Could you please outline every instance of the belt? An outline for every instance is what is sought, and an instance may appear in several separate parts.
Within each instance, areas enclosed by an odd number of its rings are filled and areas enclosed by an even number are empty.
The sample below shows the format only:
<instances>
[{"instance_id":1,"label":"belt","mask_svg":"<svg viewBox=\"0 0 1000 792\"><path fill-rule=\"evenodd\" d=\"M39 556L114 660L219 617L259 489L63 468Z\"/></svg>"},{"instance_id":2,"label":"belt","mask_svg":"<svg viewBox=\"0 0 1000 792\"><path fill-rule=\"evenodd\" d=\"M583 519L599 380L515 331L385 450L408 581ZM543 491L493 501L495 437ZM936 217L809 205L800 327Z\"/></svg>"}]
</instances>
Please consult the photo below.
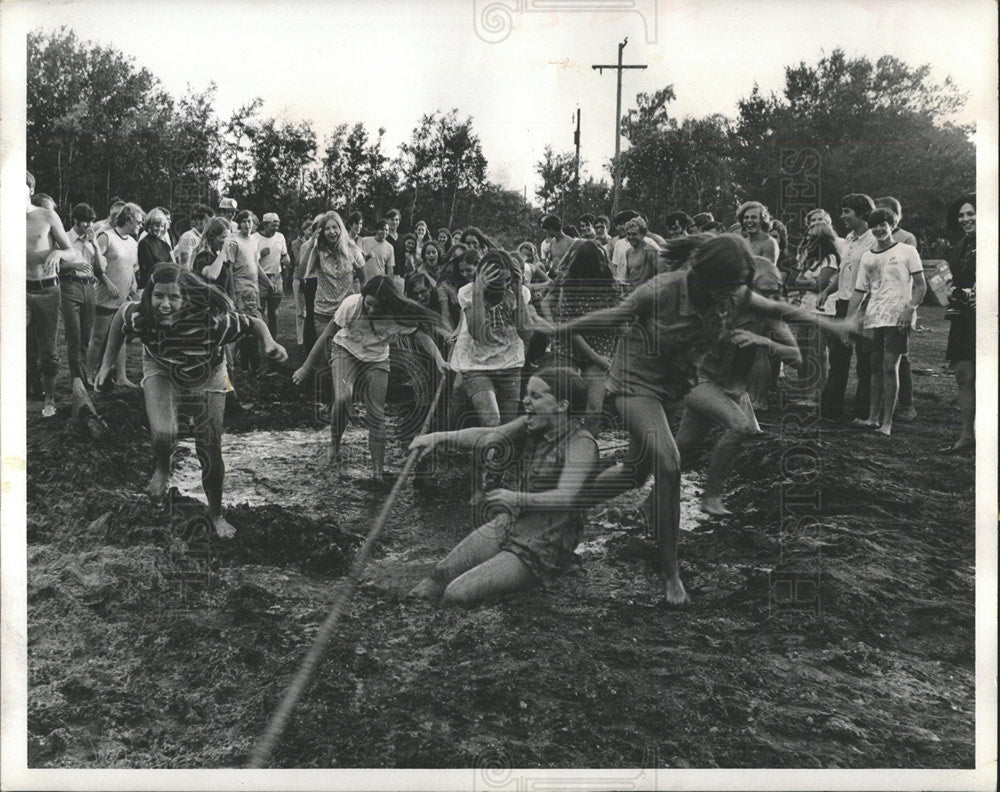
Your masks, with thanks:
<instances>
[{"instance_id":1,"label":"belt","mask_svg":"<svg viewBox=\"0 0 1000 792\"><path fill-rule=\"evenodd\" d=\"M58 276L40 280L26 280L26 292L36 292L41 291L52 286L58 285L59 281Z\"/></svg>"},{"instance_id":2,"label":"belt","mask_svg":"<svg viewBox=\"0 0 1000 792\"><path fill-rule=\"evenodd\" d=\"M59 276L60 281L81 282L85 284L94 282L95 278L92 276L85 276L66 273Z\"/></svg>"}]
</instances>

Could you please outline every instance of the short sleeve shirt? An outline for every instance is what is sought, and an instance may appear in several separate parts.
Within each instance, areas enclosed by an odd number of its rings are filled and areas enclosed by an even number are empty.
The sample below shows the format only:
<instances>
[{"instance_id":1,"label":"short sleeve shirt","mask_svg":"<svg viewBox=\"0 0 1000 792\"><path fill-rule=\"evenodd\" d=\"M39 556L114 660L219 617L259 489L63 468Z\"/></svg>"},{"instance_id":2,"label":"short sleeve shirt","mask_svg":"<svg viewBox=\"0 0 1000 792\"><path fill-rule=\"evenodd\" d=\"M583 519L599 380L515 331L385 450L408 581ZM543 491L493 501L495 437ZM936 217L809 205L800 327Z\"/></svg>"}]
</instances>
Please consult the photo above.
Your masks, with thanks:
<instances>
[{"instance_id":1,"label":"short sleeve shirt","mask_svg":"<svg viewBox=\"0 0 1000 792\"><path fill-rule=\"evenodd\" d=\"M207 315L203 313L187 318L179 316L171 327L150 324L141 311L139 301L126 304L123 316L123 331L127 338L139 338L143 345L145 353L170 370L176 382L185 387L196 388L208 381L214 369L223 362L223 346L242 338L252 327L252 318L234 311Z\"/></svg>"},{"instance_id":2,"label":"short sleeve shirt","mask_svg":"<svg viewBox=\"0 0 1000 792\"><path fill-rule=\"evenodd\" d=\"M860 261L862 256L875 245L875 238L869 228L862 235L858 236L852 231L843 241L841 252L841 267L838 283L837 300L850 300L853 294L858 275Z\"/></svg>"},{"instance_id":3,"label":"short sleeve shirt","mask_svg":"<svg viewBox=\"0 0 1000 792\"><path fill-rule=\"evenodd\" d=\"M334 320L340 328L334 338L334 343L341 347L363 362L382 362L389 359L389 340L395 336L414 333L416 329L413 325L403 325L390 318L372 318L362 312L362 294L353 294L344 298L336 312Z\"/></svg>"},{"instance_id":4,"label":"short sleeve shirt","mask_svg":"<svg viewBox=\"0 0 1000 792\"><path fill-rule=\"evenodd\" d=\"M923 273L923 266L915 247L901 243L895 243L884 251L871 250L862 255L857 285L857 290L871 293L863 322L864 328L892 327L896 325L905 307L912 298L913 274ZM916 312L914 309L910 326L916 326Z\"/></svg>"},{"instance_id":5,"label":"short sleeve shirt","mask_svg":"<svg viewBox=\"0 0 1000 792\"><path fill-rule=\"evenodd\" d=\"M256 232L252 237L257 243L260 269L265 275L274 276L281 274L281 258L288 255L286 240L281 232L276 232L268 238Z\"/></svg>"},{"instance_id":6,"label":"short sleeve shirt","mask_svg":"<svg viewBox=\"0 0 1000 792\"><path fill-rule=\"evenodd\" d=\"M478 341L472 337L468 326L467 309L472 310L474 284L463 285L458 291L457 299L461 312L458 334L450 361L451 369L458 372L468 371L499 370L522 367L524 363L524 344L518 333L514 317L513 300L506 300L494 308L487 308L487 320L490 338ZM522 295L526 305L530 300L530 290L522 285Z\"/></svg>"},{"instance_id":7,"label":"short sleeve shirt","mask_svg":"<svg viewBox=\"0 0 1000 792\"><path fill-rule=\"evenodd\" d=\"M233 263L233 277L235 293L240 294L249 290L258 291L258 250L256 241L251 237L246 237L238 233L227 238L225 244L226 260Z\"/></svg>"}]
</instances>

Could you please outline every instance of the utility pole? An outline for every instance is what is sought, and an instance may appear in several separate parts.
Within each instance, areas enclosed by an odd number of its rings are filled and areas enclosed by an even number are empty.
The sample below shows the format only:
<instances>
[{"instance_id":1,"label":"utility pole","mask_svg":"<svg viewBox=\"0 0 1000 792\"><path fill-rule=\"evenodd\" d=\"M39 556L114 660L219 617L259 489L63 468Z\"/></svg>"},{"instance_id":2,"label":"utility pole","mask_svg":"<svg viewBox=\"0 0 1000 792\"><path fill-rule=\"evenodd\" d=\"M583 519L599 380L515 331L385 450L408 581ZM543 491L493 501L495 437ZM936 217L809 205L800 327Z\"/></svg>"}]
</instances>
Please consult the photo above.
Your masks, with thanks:
<instances>
[{"instance_id":1,"label":"utility pole","mask_svg":"<svg viewBox=\"0 0 1000 792\"><path fill-rule=\"evenodd\" d=\"M623 49L628 43L627 37L618 46L618 60L617 65L592 65L592 69L597 69L601 75L604 69L617 69L617 83L615 129L615 154L613 171L614 177L614 185L612 215L617 214L619 210L619 198L621 179L619 158L620 154L621 101L622 77L622 69L646 69L647 65L622 65L622 58Z\"/></svg>"},{"instance_id":2,"label":"utility pole","mask_svg":"<svg viewBox=\"0 0 1000 792\"><path fill-rule=\"evenodd\" d=\"M575 182L577 190L579 190L580 151L580 128L581 112L578 106L576 113L576 127L574 135L575 153Z\"/></svg>"}]
</instances>

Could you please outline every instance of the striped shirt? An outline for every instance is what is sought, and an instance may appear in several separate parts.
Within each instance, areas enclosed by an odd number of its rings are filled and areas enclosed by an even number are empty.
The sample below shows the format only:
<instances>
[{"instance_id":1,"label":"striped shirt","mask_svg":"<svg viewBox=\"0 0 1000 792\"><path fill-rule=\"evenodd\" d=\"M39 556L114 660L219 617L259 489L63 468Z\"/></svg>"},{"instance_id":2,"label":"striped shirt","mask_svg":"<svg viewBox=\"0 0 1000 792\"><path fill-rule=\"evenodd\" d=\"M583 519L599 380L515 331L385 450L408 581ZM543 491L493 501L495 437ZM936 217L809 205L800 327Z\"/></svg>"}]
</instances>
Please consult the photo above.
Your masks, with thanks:
<instances>
[{"instance_id":1,"label":"striped shirt","mask_svg":"<svg viewBox=\"0 0 1000 792\"><path fill-rule=\"evenodd\" d=\"M183 387L196 388L208 381L216 367L223 363L223 346L239 339L252 329L252 318L234 311L217 314L201 314L196 318L179 317L172 326L166 327L149 323L141 310L139 301L127 304L124 311L123 331L128 339L139 338L147 354L172 372L175 382Z\"/></svg>"}]
</instances>

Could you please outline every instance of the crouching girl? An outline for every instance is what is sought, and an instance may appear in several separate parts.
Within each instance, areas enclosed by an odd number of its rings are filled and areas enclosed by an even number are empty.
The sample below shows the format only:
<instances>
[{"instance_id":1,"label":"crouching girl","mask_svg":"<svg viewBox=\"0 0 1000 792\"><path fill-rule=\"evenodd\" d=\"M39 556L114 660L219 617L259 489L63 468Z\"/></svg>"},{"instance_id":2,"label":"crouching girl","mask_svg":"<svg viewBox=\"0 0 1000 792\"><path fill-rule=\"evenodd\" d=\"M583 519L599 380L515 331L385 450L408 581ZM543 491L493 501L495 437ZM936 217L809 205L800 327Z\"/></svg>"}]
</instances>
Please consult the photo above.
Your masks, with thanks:
<instances>
[{"instance_id":1,"label":"crouching girl","mask_svg":"<svg viewBox=\"0 0 1000 792\"><path fill-rule=\"evenodd\" d=\"M595 439L581 424L587 408L587 387L580 376L567 368L546 368L529 378L523 402L526 414L501 426L466 429L422 435L414 439L410 447L426 453L441 443L458 448L496 448L501 456L516 459L519 482L516 490L494 489L485 494L485 507L495 515L463 540L429 575L410 592L411 596L454 604L472 605L488 597L525 589L552 578L566 568L583 533L583 489L595 472L599 454Z\"/></svg>"},{"instance_id":2,"label":"crouching girl","mask_svg":"<svg viewBox=\"0 0 1000 792\"><path fill-rule=\"evenodd\" d=\"M169 481L171 456L176 440L178 414L184 414L192 420L197 452L202 468L202 483L208 502L208 516L218 536L230 539L236 531L222 516L224 465L221 450L225 399L228 383L224 346L252 333L262 345L265 356L280 363L288 359L284 348L275 342L263 321L235 311L232 301L221 291L188 270L173 264L161 264L154 269L139 301L123 303L112 323L107 347L95 384L103 391L114 368L117 355L124 341L137 336L143 344L143 388L156 466L146 492L154 496L164 495Z\"/></svg>"}]
</instances>

